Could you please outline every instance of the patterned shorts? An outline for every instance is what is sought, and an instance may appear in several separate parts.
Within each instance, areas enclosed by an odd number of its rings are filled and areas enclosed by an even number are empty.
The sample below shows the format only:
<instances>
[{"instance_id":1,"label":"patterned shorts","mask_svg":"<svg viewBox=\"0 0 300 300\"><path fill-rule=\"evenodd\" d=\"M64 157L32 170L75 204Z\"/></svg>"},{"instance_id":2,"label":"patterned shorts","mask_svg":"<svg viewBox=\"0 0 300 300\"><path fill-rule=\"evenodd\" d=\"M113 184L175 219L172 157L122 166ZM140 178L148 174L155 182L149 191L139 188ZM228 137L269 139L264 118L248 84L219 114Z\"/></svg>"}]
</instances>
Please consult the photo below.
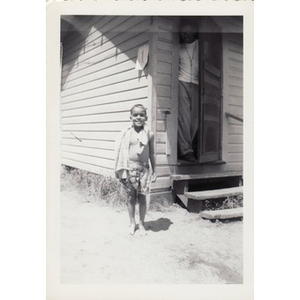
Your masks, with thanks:
<instances>
[{"instance_id":1,"label":"patterned shorts","mask_svg":"<svg viewBox=\"0 0 300 300\"><path fill-rule=\"evenodd\" d=\"M146 195L149 193L150 185L150 172L149 165L148 163L134 162L130 162L129 167L130 165L130 168L128 172L128 177L127 179L123 179L122 182L124 185L127 192L130 193L134 191L140 194Z\"/></svg>"}]
</instances>

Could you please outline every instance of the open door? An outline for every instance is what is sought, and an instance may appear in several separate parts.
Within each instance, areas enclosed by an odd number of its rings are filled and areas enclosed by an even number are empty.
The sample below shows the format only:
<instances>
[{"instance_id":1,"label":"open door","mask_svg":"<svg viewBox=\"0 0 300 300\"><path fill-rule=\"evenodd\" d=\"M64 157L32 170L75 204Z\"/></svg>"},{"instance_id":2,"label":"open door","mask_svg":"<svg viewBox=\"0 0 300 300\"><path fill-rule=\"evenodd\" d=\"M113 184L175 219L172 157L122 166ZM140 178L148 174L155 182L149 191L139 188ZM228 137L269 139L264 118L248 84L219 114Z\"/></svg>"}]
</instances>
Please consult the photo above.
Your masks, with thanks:
<instances>
[{"instance_id":1,"label":"open door","mask_svg":"<svg viewBox=\"0 0 300 300\"><path fill-rule=\"evenodd\" d=\"M200 82L199 86L200 90L200 94L199 129L200 127L198 138L198 154L199 162L213 162L221 159L221 138L222 94L222 34L220 29L213 21L211 17L205 17L201 19L199 38L199 62Z\"/></svg>"}]
</instances>

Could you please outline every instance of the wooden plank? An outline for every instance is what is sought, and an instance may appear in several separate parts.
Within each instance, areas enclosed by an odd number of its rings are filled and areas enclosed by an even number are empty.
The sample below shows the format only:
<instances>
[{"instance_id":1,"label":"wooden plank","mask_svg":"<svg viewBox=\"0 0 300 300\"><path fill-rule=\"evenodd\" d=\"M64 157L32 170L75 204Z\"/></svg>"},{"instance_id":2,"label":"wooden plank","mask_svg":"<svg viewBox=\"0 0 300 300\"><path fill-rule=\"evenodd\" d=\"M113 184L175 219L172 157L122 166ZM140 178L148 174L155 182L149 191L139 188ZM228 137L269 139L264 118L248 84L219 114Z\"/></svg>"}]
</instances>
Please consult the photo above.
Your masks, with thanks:
<instances>
[{"instance_id":1,"label":"wooden plank","mask_svg":"<svg viewBox=\"0 0 300 300\"><path fill-rule=\"evenodd\" d=\"M114 168L114 160L111 160L103 158L81 154L72 153L68 152L61 152L61 156L63 159L67 159L77 161L75 162L85 163L97 166L101 168L104 168L113 170Z\"/></svg>"},{"instance_id":2,"label":"wooden plank","mask_svg":"<svg viewBox=\"0 0 300 300\"><path fill-rule=\"evenodd\" d=\"M228 104L238 105L242 107L243 107L243 98L242 96L232 95L228 95L230 94L227 95L228 99Z\"/></svg>"},{"instance_id":3,"label":"wooden plank","mask_svg":"<svg viewBox=\"0 0 300 300\"><path fill-rule=\"evenodd\" d=\"M158 33L158 37L159 41L163 41L168 43L172 43L173 39L173 35L171 30L160 28L159 27Z\"/></svg>"},{"instance_id":4,"label":"wooden plank","mask_svg":"<svg viewBox=\"0 0 300 300\"><path fill-rule=\"evenodd\" d=\"M171 74L164 74L158 73L157 76L157 83L158 81L159 85L164 86L170 86L171 84Z\"/></svg>"},{"instance_id":5,"label":"wooden plank","mask_svg":"<svg viewBox=\"0 0 300 300\"><path fill-rule=\"evenodd\" d=\"M89 30L89 33L86 39L83 41L82 39L77 42L72 48L68 56L68 60L66 60L66 63L75 58L76 58L79 49L84 41L84 55L86 55L88 52L103 46L107 48L107 43L108 39L104 39L105 35L109 34L111 41L116 35L120 34L118 28L122 28L124 25L124 21L130 17L125 17L121 16L113 19L110 17L111 20L108 22L104 18L100 21L107 24L94 24L90 26L87 30ZM121 24L120 27L116 25ZM112 29L116 29L113 32Z\"/></svg>"},{"instance_id":6,"label":"wooden plank","mask_svg":"<svg viewBox=\"0 0 300 300\"><path fill-rule=\"evenodd\" d=\"M164 143L157 143L156 146L156 154L164 154L165 156L166 152L166 144Z\"/></svg>"},{"instance_id":7,"label":"wooden plank","mask_svg":"<svg viewBox=\"0 0 300 300\"><path fill-rule=\"evenodd\" d=\"M136 89L122 92L118 93L117 98L115 94L105 95L100 97L102 98L96 98L80 100L74 102L64 103L61 104L63 110L88 107L97 105L102 104L114 103L126 101L129 102L132 100L139 99L143 99L140 101L144 102L147 97L147 93L148 87L143 87Z\"/></svg>"},{"instance_id":8,"label":"wooden plank","mask_svg":"<svg viewBox=\"0 0 300 300\"><path fill-rule=\"evenodd\" d=\"M86 139L91 140L97 140L110 141L115 142L116 138L120 132L102 132L94 131L96 132L88 131L73 131L75 132L67 131L62 131L61 134L62 138L73 139L77 139L82 140Z\"/></svg>"},{"instance_id":9,"label":"wooden plank","mask_svg":"<svg viewBox=\"0 0 300 300\"><path fill-rule=\"evenodd\" d=\"M229 134L228 139L228 143L231 144L243 144L243 135L241 134Z\"/></svg>"},{"instance_id":10,"label":"wooden plank","mask_svg":"<svg viewBox=\"0 0 300 300\"><path fill-rule=\"evenodd\" d=\"M229 81L230 85L241 87L243 87L243 78L238 77L229 75Z\"/></svg>"},{"instance_id":11,"label":"wooden plank","mask_svg":"<svg viewBox=\"0 0 300 300\"><path fill-rule=\"evenodd\" d=\"M243 107L239 105L234 105L230 103L229 104L229 111L224 113L228 113L233 115L236 116L237 116L243 119ZM239 123L242 125L242 122Z\"/></svg>"},{"instance_id":12,"label":"wooden plank","mask_svg":"<svg viewBox=\"0 0 300 300\"><path fill-rule=\"evenodd\" d=\"M229 89L228 91L230 95L234 95L238 96L243 97L243 87L235 86L229 84Z\"/></svg>"},{"instance_id":13,"label":"wooden plank","mask_svg":"<svg viewBox=\"0 0 300 300\"><path fill-rule=\"evenodd\" d=\"M151 189L164 189L162 188L166 189L170 188L170 180L169 176L165 176L167 177L158 177L155 182L151 183Z\"/></svg>"},{"instance_id":14,"label":"wooden plank","mask_svg":"<svg viewBox=\"0 0 300 300\"><path fill-rule=\"evenodd\" d=\"M173 57L171 52L162 50L163 49L158 49L157 52L157 60L158 62L162 62L173 63Z\"/></svg>"},{"instance_id":15,"label":"wooden plank","mask_svg":"<svg viewBox=\"0 0 300 300\"><path fill-rule=\"evenodd\" d=\"M133 105L141 103L141 102L142 101L139 99L131 101L129 106L127 101L115 103L99 105L88 107L65 110L62 110L61 116L63 117L79 116L95 114L101 114L117 112L127 111L129 117L129 111L130 109Z\"/></svg>"},{"instance_id":16,"label":"wooden plank","mask_svg":"<svg viewBox=\"0 0 300 300\"><path fill-rule=\"evenodd\" d=\"M166 142L165 133L163 132L157 132L156 137L157 142L160 143L164 143Z\"/></svg>"},{"instance_id":17,"label":"wooden plank","mask_svg":"<svg viewBox=\"0 0 300 300\"><path fill-rule=\"evenodd\" d=\"M156 164L159 165L169 165L170 163L170 157L166 155L166 152L162 153L164 154L157 154L156 157Z\"/></svg>"},{"instance_id":18,"label":"wooden plank","mask_svg":"<svg viewBox=\"0 0 300 300\"><path fill-rule=\"evenodd\" d=\"M240 187L230 188L214 190L203 191L191 192L185 192L185 196L190 199L197 200L201 201L202 200L212 199L221 198L229 196L234 196L239 195L243 193L243 188L241 185Z\"/></svg>"},{"instance_id":19,"label":"wooden plank","mask_svg":"<svg viewBox=\"0 0 300 300\"><path fill-rule=\"evenodd\" d=\"M228 161L226 162L243 162L243 153L228 153Z\"/></svg>"},{"instance_id":20,"label":"wooden plank","mask_svg":"<svg viewBox=\"0 0 300 300\"><path fill-rule=\"evenodd\" d=\"M83 139L80 141L77 139L73 137L74 138L62 138L61 143L63 145L67 145L72 146L70 145L85 147L94 148L98 149L98 148L115 151L115 142L113 141L93 140Z\"/></svg>"},{"instance_id":21,"label":"wooden plank","mask_svg":"<svg viewBox=\"0 0 300 300\"><path fill-rule=\"evenodd\" d=\"M172 31L173 27L173 18L171 19L169 19L165 17L158 17L157 20L158 18L157 22L158 20L158 26L159 30L162 29L169 31Z\"/></svg>"},{"instance_id":22,"label":"wooden plank","mask_svg":"<svg viewBox=\"0 0 300 300\"><path fill-rule=\"evenodd\" d=\"M97 174L101 174L105 176L108 176L115 177L113 169L109 169L98 166L91 163L83 162L70 159L66 158L62 158L61 161L62 164L76 168L84 170Z\"/></svg>"},{"instance_id":23,"label":"wooden plank","mask_svg":"<svg viewBox=\"0 0 300 300\"><path fill-rule=\"evenodd\" d=\"M80 85L68 89L64 89L61 94L61 97L65 97L77 94L78 93L82 93L100 87L110 86L112 84L116 84L121 83L130 79L134 79L138 77L138 78L146 75L147 74L143 73L139 75L137 71L138 70L130 69L120 73L110 74L109 76L98 79L95 78L93 81L89 82L85 81Z\"/></svg>"},{"instance_id":24,"label":"wooden plank","mask_svg":"<svg viewBox=\"0 0 300 300\"><path fill-rule=\"evenodd\" d=\"M241 124L232 124L228 126L228 132L232 134L243 134L243 125Z\"/></svg>"},{"instance_id":25,"label":"wooden plank","mask_svg":"<svg viewBox=\"0 0 300 300\"><path fill-rule=\"evenodd\" d=\"M128 120L129 122L129 118L130 114L129 111L131 107L127 107L129 109L123 112L118 112L101 114L76 116L70 117L66 117L69 119L66 122L71 123L92 123L113 122L124 122ZM63 121L64 123L66 121L64 119Z\"/></svg>"},{"instance_id":26,"label":"wooden plank","mask_svg":"<svg viewBox=\"0 0 300 300\"><path fill-rule=\"evenodd\" d=\"M173 170L172 166L167 165L165 166L158 165L156 168L156 172L157 176L162 177L169 177L169 180L170 178L170 174L171 174Z\"/></svg>"},{"instance_id":27,"label":"wooden plank","mask_svg":"<svg viewBox=\"0 0 300 300\"><path fill-rule=\"evenodd\" d=\"M230 69L231 68L238 70L243 70L243 61L238 61L231 57L228 57Z\"/></svg>"},{"instance_id":28,"label":"wooden plank","mask_svg":"<svg viewBox=\"0 0 300 300\"><path fill-rule=\"evenodd\" d=\"M229 67L227 68L228 76L235 76L235 77L243 79L243 71L242 69L238 69L231 67Z\"/></svg>"},{"instance_id":29,"label":"wooden plank","mask_svg":"<svg viewBox=\"0 0 300 300\"><path fill-rule=\"evenodd\" d=\"M64 62L67 63L74 59L79 59L78 63L81 62L97 53L104 53L109 50L116 47L125 42L136 37L138 34L142 33L148 29L149 25L144 18L139 18L138 23L134 27L137 29L129 31L129 29L124 32L124 24L119 25L121 26L116 27L114 31L109 31L108 27L105 31L103 27L100 32L96 27L90 27L94 31L90 33L85 41L84 47L81 52L78 58L78 52L79 48L74 48L74 51L72 51ZM116 19L118 19L121 24L127 17L120 17ZM79 47L81 47L81 43L79 43Z\"/></svg>"},{"instance_id":30,"label":"wooden plank","mask_svg":"<svg viewBox=\"0 0 300 300\"><path fill-rule=\"evenodd\" d=\"M76 79L92 73L96 71L103 70L117 64L124 62L128 60L132 60L132 61L135 66L135 62L137 54L137 48L142 45L148 42L149 38L147 33L139 36L135 41L135 46L133 49L131 44L129 45L127 50L122 48L122 52L116 48L115 54L111 57L103 57L103 54L101 60L101 53L92 57L89 57L87 61L79 62L72 67L72 71L68 72L68 80Z\"/></svg>"},{"instance_id":31,"label":"wooden plank","mask_svg":"<svg viewBox=\"0 0 300 300\"><path fill-rule=\"evenodd\" d=\"M202 165L202 172L204 173L221 172L219 173L226 172L239 172L242 174L243 167L243 163L237 162L231 162L229 163L217 165L209 165L211 164L206 165Z\"/></svg>"},{"instance_id":32,"label":"wooden plank","mask_svg":"<svg viewBox=\"0 0 300 300\"><path fill-rule=\"evenodd\" d=\"M135 64L134 61L130 60L124 60L126 61L117 64L113 64L112 66L105 69L100 69L100 66L98 66L98 69L94 71L76 79L70 80L68 77L68 81L64 84L63 88L63 92L69 89L75 88L83 83L83 79L84 79L84 83L89 83L99 79L111 76L114 76L114 74L118 74L130 70L134 69ZM143 71L142 74L144 74Z\"/></svg>"},{"instance_id":33,"label":"wooden plank","mask_svg":"<svg viewBox=\"0 0 300 300\"><path fill-rule=\"evenodd\" d=\"M159 64L157 66L157 71L158 73L167 74L171 74L172 69L172 65L171 63L159 62Z\"/></svg>"},{"instance_id":34,"label":"wooden plank","mask_svg":"<svg viewBox=\"0 0 300 300\"><path fill-rule=\"evenodd\" d=\"M100 19L94 16L87 16L89 17L83 16L75 16L70 19L71 20L66 20L67 22L72 24L72 25L77 29L71 33L69 33L67 42L64 48L65 52L70 52L75 48L78 43L81 43L84 38L85 35L83 34L81 39L78 37L74 40L74 35L76 35L76 37L78 33L83 33L87 31L95 24L105 18L106 17L100 17ZM67 16L62 16L63 19Z\"/></svg>"},{"instance_id":35,"label":"wooden plank","mask_svg":"<svg viewBox=\"0 0 300 300\"><path fill-rule=\"evenodd\" d=\"M102 158L113 160L115 159L115 152L112 150L103 149L99 148L100 149L85 147L81 147L73 145L66 145L62 144L61 146L61 150L66 153L70 153L87 155Z\"/></svg>"},{"instance_id":36,"label":"wooden plank","mask_svg":"<svg viewBox=\"0 0 300 300\"><path fill-rule=\"evenodd\" d=\"M173 48L172 43L163 41L161 40L159 40L158 43L158 49L170 52L171 54L173 50Z\"/></svg>"},{"instance_id":37,"label":"wooden plank","mask_svg":"<svg viewBox=\"0 0 300 300\"><path fill-rule=\"evenodd\" d=\"M80 100L93 98L116 93L121 92L123 92L127 90L131 90L147 86L148 82L147 78L144 76L140 78L138 77L137 77L133 79L115 84L112 84L108 86L100 87L87 91L80 93L75 94L70 96L62 97L62 100L64 103L69 102Z\"/></svg>"},{"instance_id":38,"label":"wooden plank","mask_svg":"<svg viewBox=\"0 0 300 300\"><path fill-rule=\"evenodd\" d=\"M88 37L86 41L88 47L92 47L96 41L100 40L100 46L105 45L107 41L112 40L121 33L125 31L128 32L135 32L142 31L137 29L142 27L142 23L148 23L146 17L135 17L135 18L128 16L120 16L114 17L108 16L110 17L105 17L99 20L94 24L89 27L93 29ZM95 44L99 47L99 42Z\"/></svg>"},{"instance_id":39,"label":"wooden plank","mask_svg":"<svg viewBox=\"0 0 300 300\"><path fill-rule=\"evenodd\" d=\"M230 177L241 176L243 175L242 172L225 172L223 173L210 173L192 174L173 174L169 177L173 180L176 181L184 180L201 179L220 178L225 178Z\"/></svg>"},{"instance_id":40,"label":"wooden plank","mask_svg":"<svg viewBox=\"0 0 300 300\"><path fill-rule=\"evenodd\" d=\"M171 109L171 98L167 97L158 97L157 100L157 108L164 110L164 109L166 110ZM172 100L173 102L173 99Z\"/></svg>"},{"instance_id":41,"label":"wooden plank","mask_svg":"<svg viewBox=\"0 0 300 300\"><path fill-rule=\"evenodd\" d=\"M230 144L229 146L228 144L228 153L243 153L243 145L234 145Z\"/></svg>"},{"instance_id":42,"label":"wooden plank","mask_svg":"<svg viewBox=\"0 0 300 300\"><path fill-rule=\"evenodd\" d=\"M229 51L232 53L237 53L239 55L243 55L243 49L242 45L238 44L234 42L230 41L229 44Z\"/></svg>"},{"instance_id":43,"label":"wooden plank","mask_svg":"<svg viewBox=\"0 0 300 300\"><path fill-rule=\"evenodd\" d=\"M103 61L107 59L112 57L116 57L122 51L119 49L119 45L115 45L117 43L110 40L104 45L99 45L99 42L95 43L97 45L87 50L87 46L88 45L84 44L80 52L74 53L74 57L69 60L68 62L64 61L64 71L71 71L75 61L76 61L77 70L85 67L88 60L92 59L95 61ZM133 41L129 41L141 33L127 33L122 35L122 39L124 39L124 48L123 46L124 51L131 48L126 44ZM145 39L145 36L138 39L138 37L136 43L140 39Z\"/></svg>"},{"instance_id":44,"label":"wooden plank","mask_svg":"<svg viewBox=\"0 0 300 300\"><path fill-rule=\"evenodd\" d=\"M205 219L223 219L238 218L243 217L243 209L241 206L240 208L226 209L222 210L208 211L202 211L200 214L201 217Z\"/></svg>"},{"instance_id":45,"label":"wooden plank","mask_svg":"<svg viewBox=\"0 0 300 300\"><path fill-rule=\"evenodd\" d=\"M160 85L158 83L156 90L157 88L157 96L160 97L169 97L170 99L171 95L171 88L170 86L166 86Z\"/></svg>"},{"instance_id":46,"label":"wooden plank","mask_svg":"<svg viewBox=\"0 0 300 300\"><path fill-rule=\"evenodd\" d=\"M65 131L96 131L100 132L105 131L109 132L114 131L119 131L128 126L129 122L121 122L117 123L111 122L113 123L105 123L77 124L62 124L61 129Z\"/></svg>"},{"instance_id":47,"label":"wooden plank","mask_svg":"<svg viewBox=\"0 0 300 300\"><path fill-rule=\"evenodd\" d=\"M161 132L165 132L166 128L165 123L165 121L161 120L157 120L156 125L157 125L156 129L158 133L158 131Z\"/></svg>"}]
</instances>

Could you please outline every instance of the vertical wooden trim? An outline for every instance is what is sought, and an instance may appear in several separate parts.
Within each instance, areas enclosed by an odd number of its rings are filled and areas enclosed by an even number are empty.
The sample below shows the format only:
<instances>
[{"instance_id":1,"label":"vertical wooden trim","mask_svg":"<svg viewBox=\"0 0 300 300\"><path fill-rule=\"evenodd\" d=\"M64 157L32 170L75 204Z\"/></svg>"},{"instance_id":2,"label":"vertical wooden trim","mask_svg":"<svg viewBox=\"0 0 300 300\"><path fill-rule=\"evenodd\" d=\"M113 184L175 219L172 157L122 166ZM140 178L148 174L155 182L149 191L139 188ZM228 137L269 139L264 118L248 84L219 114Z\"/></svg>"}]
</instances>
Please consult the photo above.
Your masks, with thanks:
<instances>
[{"instance_id":1,"label":"vertical wooden trim","mask_svg":"<svg viewBox=\"0 0 300 300\"><path fill-rule=\"evenodd\" d=\"M170 149L170 164L177 164L177 150L178 128L178 75L179 53L179 22L180 22L179 18L173 18L173 40L172 44L173 48L172 73L171 86L171 100L170 115L167 116L167 126L166 130L168 131L168 137Z\"/></svg>"},{"instance_id":2,"label":"vertical wooden trim","mask_svg":"<svg viewBox=\"0 0 300 300\"><path fill-rule=\"evenodd\" d=\"M221 160L226 162L227 161L228 149L228 137L229 127L228 120L225 115L226 111L227 113L229 109L229 94L228 90L229 86L229 76L228 78L229 70L229 59L228 38L228 34L224 33L226 34L223 34L223 76L222 74L223 80L223 98L222 127L222 145Z\"/></svg>"},{"instance_id":3,"label":"vertical wooden trim","mask_svg":"<svg viewBox=\"0 0 300 300\"><path fill-rule=\"evenodd\" d=\"M156 132L157 124L156 126L157 114L156 112L157 108L157 96L156 92L157 78L157 55L158 33L158 17L149 17L149 22L151 22L149 26L149 64L148 87L148 124L149 128L153 131L154 135L155 147L155 152L156 152L157 130Z\"/></svg>"}]
</instances>

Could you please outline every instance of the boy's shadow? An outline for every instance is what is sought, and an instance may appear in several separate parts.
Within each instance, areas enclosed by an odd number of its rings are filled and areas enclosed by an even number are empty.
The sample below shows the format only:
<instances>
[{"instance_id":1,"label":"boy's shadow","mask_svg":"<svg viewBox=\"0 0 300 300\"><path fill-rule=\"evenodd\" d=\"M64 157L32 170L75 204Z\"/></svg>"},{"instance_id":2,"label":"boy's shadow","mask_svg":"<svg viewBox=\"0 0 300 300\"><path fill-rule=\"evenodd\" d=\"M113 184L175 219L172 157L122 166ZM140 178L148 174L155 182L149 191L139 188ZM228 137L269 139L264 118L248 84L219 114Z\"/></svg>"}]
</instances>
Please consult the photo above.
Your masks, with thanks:
<instances>
[{"instance_id":1,"label":"boy's shadow","mask_svg":"<svg viewBox=\"0 0 300 300\"><path fill-rule=\"evenodd\" d=\"M159 218L159 219L155 221L151 221L145 222L146 229L154 232L164 231L168 230L171 224L174 224L167 218Z\"/></svg>"}]
</instances>

